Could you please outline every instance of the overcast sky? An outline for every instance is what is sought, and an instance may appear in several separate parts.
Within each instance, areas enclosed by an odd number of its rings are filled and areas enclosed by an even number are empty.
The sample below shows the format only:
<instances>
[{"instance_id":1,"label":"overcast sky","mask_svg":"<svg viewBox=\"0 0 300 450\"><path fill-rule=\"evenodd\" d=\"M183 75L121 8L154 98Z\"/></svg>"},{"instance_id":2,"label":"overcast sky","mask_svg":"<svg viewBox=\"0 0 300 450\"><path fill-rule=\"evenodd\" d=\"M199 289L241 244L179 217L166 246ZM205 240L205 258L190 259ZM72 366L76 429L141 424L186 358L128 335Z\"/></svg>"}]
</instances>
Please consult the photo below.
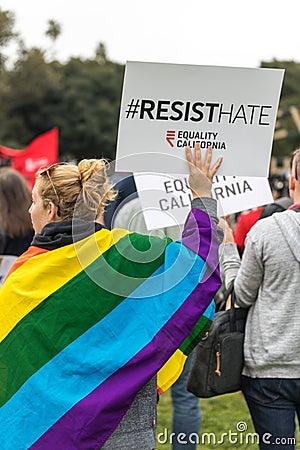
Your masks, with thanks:
<instances>
[{"instance_id":1,"label":"overcast sky","mask_svg":"<svg viewBox=\"0 0 300 450\"><path fill-rule=\"evenodd\" d=\"M62 34L56 42L56 55L59 60L65 61L71 56L93 57L98 42L105 42L108 58L117 62L124 63L128 60L245 67L258 67L261 61L269 61L273 59L300 61L300 44L298 0L254 0L248 1L232 0L64 0L0 0L0 8L16 12L16 28L22 36L27 46L50 47L50 41L45 36L48 19L54 19L62 25Z\"/></svg>"}]
</instances>

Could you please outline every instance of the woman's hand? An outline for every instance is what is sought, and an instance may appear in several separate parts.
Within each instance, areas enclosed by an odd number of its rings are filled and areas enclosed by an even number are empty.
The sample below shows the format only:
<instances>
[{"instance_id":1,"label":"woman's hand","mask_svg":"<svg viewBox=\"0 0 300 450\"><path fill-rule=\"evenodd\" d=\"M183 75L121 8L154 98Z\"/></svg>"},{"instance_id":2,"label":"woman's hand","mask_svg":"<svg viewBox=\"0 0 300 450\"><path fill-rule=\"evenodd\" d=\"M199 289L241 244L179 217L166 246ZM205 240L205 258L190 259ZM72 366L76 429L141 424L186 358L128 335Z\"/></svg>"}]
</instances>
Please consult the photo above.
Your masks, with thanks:
<instances>
[{"instance_id":1,"label":"woman's hand","mask_svg":"<svg viewBox=\"0 0 300 450\"><path fill-rule=\"evenodd\" d=\"M219 221L218 226L223 230L224 234L224 243L234 243L234 236L233 231L226 220L223 218L219 218Z\"/></svg>"},{"instance_id":2,"label":"woman's hand","mask_svg":"<svg viewBox=\"0 0 300 450\"><path fill-rule=\"evenodd\" d=\"M189 165L189 169L190 173L189 178L189 184L192 192L193 198L202 197L211 197L211 192L212 180L217 171L221 164L223 158L219 157L213 167L211 169L212 151L211 147L208 148L205 157L203 165L202 160L200 147L200 143L195 143L195 162L192 155L191 147L186 146L186 158Z\"/></svg>"}]
</instances>

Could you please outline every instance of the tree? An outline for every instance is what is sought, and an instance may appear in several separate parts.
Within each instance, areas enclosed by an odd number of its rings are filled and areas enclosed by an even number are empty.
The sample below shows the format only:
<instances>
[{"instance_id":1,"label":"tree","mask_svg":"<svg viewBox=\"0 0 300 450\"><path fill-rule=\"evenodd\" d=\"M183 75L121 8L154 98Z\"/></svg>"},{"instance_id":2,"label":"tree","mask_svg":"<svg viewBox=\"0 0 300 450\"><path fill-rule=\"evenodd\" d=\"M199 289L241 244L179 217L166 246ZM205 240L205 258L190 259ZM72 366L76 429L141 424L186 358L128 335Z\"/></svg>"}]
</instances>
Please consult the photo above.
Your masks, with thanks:
<instances>
[{"instance_id":1,"label":"tree","mask_svg":"<svg viewBox=\"0 0 300 450\"><path fill-rule=\"evenodd\" d=\"M262 68L274 68L285 69L285 72L280 100L272 152L273 156L288 156L297 147L299 147L300 133L300 93L299 89L300 63L293 61L280 61L273 59L272 61L260 63Z\"/></svg>"},{"instance_id":2,"label":"tree","mask_svg":"<svg viewBox=\"0 0 300 450\"><path fill-rule=\"evenodd\" d=\"M13 13L9 11L5 11L0 9L0 68L2 67L3 68L6 58L3 53L3 50L7 45L10 41L10 40L16 36L16 34L13 30L15 22L15 18Z\"/></svg>"},{"instance_id":3,"label":"tree","mask_svg":"<svg viewBox=\"0 0 300 450\"><path fill-rule=\"evenodd\" d=\"M56 21L54 19L50 19L48 22L48 27L45 33L45 35L49 37L51 39L52 43L52 59L54 59L55 55L55 44L59 36L61 35L62 29L61 25Z\"/></svg>"},{"instance_id":4,"label":"tree","mask_svg":"<svg viewBox=\"0 0 300 450\"><path fill-rule=\"evenodd\" d=\"M22 54L12 70L7 73L7 88L3 95L3 103L6 109L6 114L9 119L3 132L2 143L9 146L22 148L37 135L42 133L57 125L58 118L57 111L57 105L61 103L62 99L62 93L60 87L60 75L54 64L48 63L45 60L44 54L40 49L32 48Z\"/></svg>"},{"instance_id":5,"label":"tree","mask_svg":"<svg viewBox=\"0 0 300 450\"><path fill-rule=\"evenodd\" d=\"M118 122L124 66L110 62L99 65L95 60L82 60L78 58L72 58L67 64L62 66L62 78L63 100L61 105L60 116L61 121L60 126L60 141L63 149L78 159L85 157L105 157L114 160L116 147Z\"/></svg>"},{"instance_id":6,"label":"tree","mask_svg":"<svg viewBox=\"0 0 300 450\"><path fill-rule=\"evenodd\" d=\"M6 89L0 97L0 117L6 117L6 124L0 122L0 136L2 144L18 148L22 148L37 135L42 133L55 126L59 128L60 154L62 158L68 157L79 159L86 157L105 157L109 159L115 159L115 154L118 122L124 66L116 63L106 62L100 64L95 60L82 60L78 58L71 58L66 64L62 64L57 61L47 62L43 50L33 48L28 50L20 52L18 60L13 69L7 72Z\"/></svg>"},{"instance_id":7,"label":"tree","mask_svg":"<svg viewBox=\"0 0 300 450\"><path fill-rule=\"evenodd\" d=\"M106 48L104 43L103 42L99 42L96 48L96 55L95 60L100 64L102 64L108 61L107 56Z\"/></svg>"},{"instance_id":8,"label":"tree","mask_svg":"<svg viewBox=\"0 0 300 450\"><path fill-rule=\"evenodd\" d=\"M48 27L45 33L53 42L54 44L60 35L62 30L61 25L56 21L52 19L51 18L48 22Z\"/></svg>"}]
</instances>

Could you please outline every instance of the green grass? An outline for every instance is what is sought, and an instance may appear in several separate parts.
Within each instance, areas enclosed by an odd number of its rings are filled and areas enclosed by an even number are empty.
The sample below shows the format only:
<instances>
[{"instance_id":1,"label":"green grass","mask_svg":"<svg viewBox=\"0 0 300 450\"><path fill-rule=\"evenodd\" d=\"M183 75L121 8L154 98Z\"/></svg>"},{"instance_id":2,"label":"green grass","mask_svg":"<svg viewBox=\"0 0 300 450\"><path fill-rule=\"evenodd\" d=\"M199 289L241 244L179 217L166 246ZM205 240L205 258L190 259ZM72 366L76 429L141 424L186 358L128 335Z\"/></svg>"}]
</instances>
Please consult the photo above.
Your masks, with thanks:
<instances>
[{"instance_id":1,"label":"green grass","mask_svg":"<svg viewBox=\"0 0 300 450\"><path fill-rule=\"evenodd\" d=\"M252 434L254 430L248 409L242 394L240 392L232 394L229 394L208 399L201 399L200 403L202 415L202 421L200 433L200 442L198 449L204 450L207 449L212 449L220 447L222 450L241 449L251 450L258 449L257 440L252 441ZM168 443L163 443L165 435L161 435L160 442L157 438L157 450L171 450L171 444L169 443L171 430L172 412L172 406L169 391L161 396L158 407L158 414L157 437L160 433L164 433L166 428L168 431ZM247 430L242 432L236 427L242 427L246 425ZM298 443L300 440L300 434L298 431ZM208 434L213 433L215 434L210 436L210 441ZM215 444L213 440L215 435ZM222 433L224 436L222 440Z\"/></svg>"}]
</instances>

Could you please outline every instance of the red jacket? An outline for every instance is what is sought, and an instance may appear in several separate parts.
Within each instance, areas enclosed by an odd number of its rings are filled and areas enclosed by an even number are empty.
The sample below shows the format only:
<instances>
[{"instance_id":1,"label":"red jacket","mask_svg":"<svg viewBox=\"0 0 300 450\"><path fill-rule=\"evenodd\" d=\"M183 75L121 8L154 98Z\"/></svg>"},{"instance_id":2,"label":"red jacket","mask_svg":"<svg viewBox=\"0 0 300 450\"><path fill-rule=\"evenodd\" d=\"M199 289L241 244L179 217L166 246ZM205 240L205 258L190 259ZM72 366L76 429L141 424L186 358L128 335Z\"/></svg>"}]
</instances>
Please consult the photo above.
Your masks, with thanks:
<instances>
[{"instance_id":1,"label":"red jacket","mask_svg":"<svg viewBox=\"0 0 300 450\"><path fill-rule=\"evenodd\" d=\"M253 226L258 220L262 211L263 206L256 208L243 212L239 215L236 227L234 234L234 240L240 251L244 250L245 241L247 234Z\"/></svg>"}]
</instances>

